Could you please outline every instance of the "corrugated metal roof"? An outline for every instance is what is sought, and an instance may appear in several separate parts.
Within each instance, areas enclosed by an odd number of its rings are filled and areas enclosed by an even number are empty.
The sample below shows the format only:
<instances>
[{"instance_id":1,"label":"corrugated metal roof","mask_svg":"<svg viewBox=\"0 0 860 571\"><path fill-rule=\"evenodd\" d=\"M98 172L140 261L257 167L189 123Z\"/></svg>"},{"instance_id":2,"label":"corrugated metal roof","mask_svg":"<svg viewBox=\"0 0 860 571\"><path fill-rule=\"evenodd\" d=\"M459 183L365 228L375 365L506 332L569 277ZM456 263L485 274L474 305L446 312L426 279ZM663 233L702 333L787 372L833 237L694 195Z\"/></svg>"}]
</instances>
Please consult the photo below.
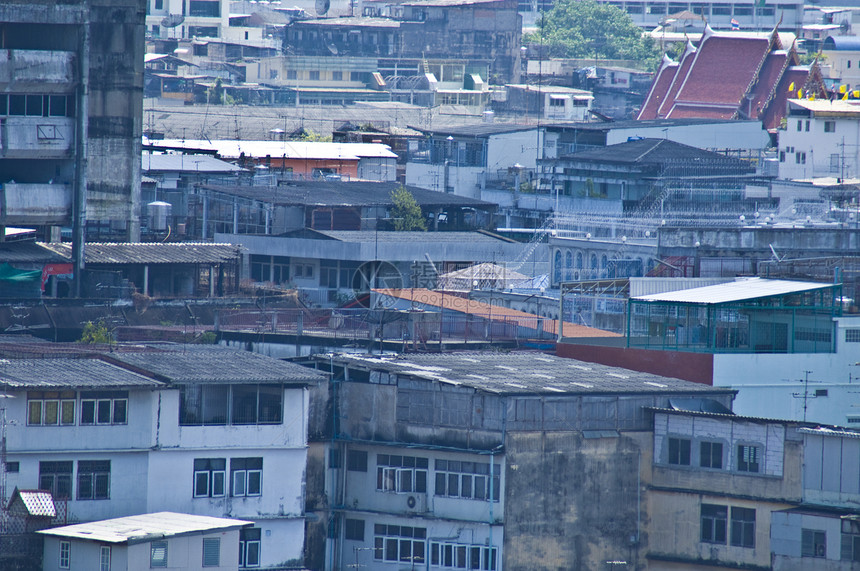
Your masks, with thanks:
<instances>
[{"instance_id":1,"label":"corrugated metal roof","mask_svg":"<svg viewBox=\"0 0 860 571\"><path fill-rule=\"evenodd\" d=\"M147 141L152 147L180 148L216 151L219 156L234 159L243 155L250 158L262 158L268 156L278 158L317 160L333 159L348 160L358 160L362 158L389 158L396 159L397 155L386 145L379 143L345 143L323 142L287 141L209 140L164 139Z\"/></svg>"},{"instance_id":2,"label":"corrugated metal roof","mask_svg":"<svg viewBox=\"0 0 860 571\"><path fill-rule=\"evenodd\" d=\"M230 244L196 243L188 242L186 243L87 243L85 247L85 263L90 264L171 264L178 263L215 264L236 261L240 255L238 246ZM71 260L72 248L71 243L39 243L44 248Z\"/></svg>"},{"instance_id":3,"label":"corrugated metal roof","mask_svg":"<svg viewBox=\"0 0 860 571\"><path fill-rule=\"evenodd\" d=\"M54 358L50 359L0 359L0 383L11 388L71 389L78 388L118 388L139 387L150 388L164 386L163 383L97 358Z\"/></svg>"},{"instance_id":4,"label":"corrugated metal roof","mask_svg":"<svg viewBox=\"0 0 860 571\"><path fill-rule=\"evenodd\" d=\"M324 375L318 372L296 364L249 352L213 348L186 352L158 353L115 353L111 355L113 359L156 374L174 383L182 384L203 383L228 383L232 384L255 383L276 383L299 384L317 383L325 379Z\"/></svg>"},{"instance_id":5,"label":"corrugated metal roof","mask_svg":"<svg viewBox=\"0 0 860 571\"><path fill-rule=\"evenodd\" d=\"M32 262L36 263L62 263L70 261L67 257L45 248L34 242L21 241L19 242L10 242L0 243L0 260L11 264Z\"/></svg>"},{"instance_id":6,"label":"corrugated metal roof","mask_svg":"<svg viewBox=\"0 0 860 571\"><path fill-rule=\"evenodd\" d=\"M229 162L220 160L208 155L199 155L173 154L142 152L142 171L147 173L158 172L180 172L203 173L228 173L241 172L246 170Z\"/></svg>"},{"instance_id":7,"label":"corrugated metal roof","mask_svg":"<svg viewBox=\"0 0 860 571\"><path fill-rule=\"evenodd\" d=\"M493 353L474 353L465 352L440 354L402 354L394 357L351 354L336 355L332 358L336 363L430 380L455 385L461 385L496 394L624 394L656 393L661 394L725 394L734 392L728 389L593 363L589 363L537 352Z\"/></svg>"},{"instance_id":8,"label":"corrugated metal roof","mask_svg":"<svg viewBox=\"0 0 860 571\"><path fill-rule=\"evenodd\" d=\"M729 283L630 298L636 301L683 303L710 305L750 300L828 288L834 285L818 283L782 280L772 280L755 277L739 279Z\"/></svg>"},{"instance_id":9,"label":"corrugated metal roof","mask_svg":"<svg viewBox=\"0 0 860 571\"><path fill-rule=\"evenodd\" d=\"M635 297L668 292L672 292L715 285L734 281L734 278L689 278L649 277L630 277L629 281L630 297Z\"/></svg>"},{"instance_id":10,"label":"corrugated metal roof","mask_svg":"<svg viewBox=\"0 0 860 571\"><path fill-rule=\"evenodd\" d=\"M39 531L41 534L68 538L111 543L139 543L183 534L212 532L251 525L251 521L167 512L159 512L77 524Z\"/></svg>"},{"instance_id":11,"label":"corrugated metal roof","mask_svg":"<svg viewBox=\"0 0 860 571\"><path fill-rule=\"evenodd\" d=\"M394 231L329 231L317 230L316 232L337 240L345 242L363 242L367 243L400 242L465 243L483 242L487 243L512 242L506 238L493 236L485 233L477 232L431 232L409 231L400 232Z\"/></svg>"}]
</instances>

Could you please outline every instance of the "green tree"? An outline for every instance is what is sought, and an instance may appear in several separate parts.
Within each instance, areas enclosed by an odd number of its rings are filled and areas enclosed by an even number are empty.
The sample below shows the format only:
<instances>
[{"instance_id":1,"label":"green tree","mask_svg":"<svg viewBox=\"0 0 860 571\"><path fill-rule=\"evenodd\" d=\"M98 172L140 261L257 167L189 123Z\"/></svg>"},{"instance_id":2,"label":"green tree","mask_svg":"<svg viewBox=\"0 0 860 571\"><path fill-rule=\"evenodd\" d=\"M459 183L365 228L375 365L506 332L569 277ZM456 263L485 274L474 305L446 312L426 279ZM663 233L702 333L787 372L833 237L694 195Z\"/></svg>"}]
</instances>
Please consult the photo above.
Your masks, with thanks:
<instances>
[{"instance_id":1,"label":"green tree","mask_svg":"<svg viewBox=\"0 0 860 571\"><path fill-rule=\"evenodd\" d=\"M625 11L609 4L598 3L593 0L557 0L552 9L543 14L538 32L525 38L526 42L543 44L547 48L551 57L611 59L624 59L640 61L653 68L659 62L660 54L655 42L636 26Z\"/></svg>"},{"instance_id":2,"label":"green tree","mask_svg":"<svg viewBox=\"0 0 860 571\"><path fill-rule=\"evenodd\" d=\"M112 336L107 326L103 320L100 320L96 322L89 321L84 326L80 340L81 343L90 344L107 344L111 342Z\"/></svg>"},{"instance_id":3,"label":"green tree","mask_svg":"<svg viewBox=\"0 0 860 571\"><path fill-rule=\"evenodd\" d=\"M393 203L390 213L395 231L427 231L427 225L422 213L419 205L410 191L401 185L391 192L391 199Z\"/></svg>"}]
</instances>

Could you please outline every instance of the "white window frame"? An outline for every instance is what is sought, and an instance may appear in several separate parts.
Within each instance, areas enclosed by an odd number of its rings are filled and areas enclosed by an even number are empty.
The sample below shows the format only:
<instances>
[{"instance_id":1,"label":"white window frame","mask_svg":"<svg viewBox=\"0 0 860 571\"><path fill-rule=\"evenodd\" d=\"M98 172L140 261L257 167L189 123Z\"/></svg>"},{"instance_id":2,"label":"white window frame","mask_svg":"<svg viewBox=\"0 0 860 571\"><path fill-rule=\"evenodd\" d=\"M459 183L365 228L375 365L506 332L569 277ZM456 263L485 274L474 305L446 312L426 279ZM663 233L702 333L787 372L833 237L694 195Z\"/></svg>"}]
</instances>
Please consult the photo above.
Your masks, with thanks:
<instances>
[{"instance_id":1,"label":"white window frame","mask_svg":"<svg viewBox=\"0 0 860 571\"><path fill-rule=\"evenodd\" d=\"M99 556L99 571L110 571L111 565L111 546L101 546Z\"/></svg>"},{"instance_id":2,"label":"white window frame","mask_svg":"<svg viewBox=\"0 0 860 571\"><path fill-rule=\"evenodd\" d=\"M217 498L226 496L226 459L214 458L194 459L197 460L223 460L225 467L224 469L216 469L194 470L192 484L192 494L194 498ZM204 493L198 493L198 477L202 475L206 478L206 489ZM216 491L216 484L220 479L220 491Z\"/></svg>"},{"instance_id":3,"label":"white window frame","mask_svg":"<svg viewBox=\"0 0 860 571\"><path fill-rule=\"evenodd\" d=\"M61 569L70 569L70 559L71 545L70 541L59 541L59 558L58 567Z\"/></svg>"}]
</instances>

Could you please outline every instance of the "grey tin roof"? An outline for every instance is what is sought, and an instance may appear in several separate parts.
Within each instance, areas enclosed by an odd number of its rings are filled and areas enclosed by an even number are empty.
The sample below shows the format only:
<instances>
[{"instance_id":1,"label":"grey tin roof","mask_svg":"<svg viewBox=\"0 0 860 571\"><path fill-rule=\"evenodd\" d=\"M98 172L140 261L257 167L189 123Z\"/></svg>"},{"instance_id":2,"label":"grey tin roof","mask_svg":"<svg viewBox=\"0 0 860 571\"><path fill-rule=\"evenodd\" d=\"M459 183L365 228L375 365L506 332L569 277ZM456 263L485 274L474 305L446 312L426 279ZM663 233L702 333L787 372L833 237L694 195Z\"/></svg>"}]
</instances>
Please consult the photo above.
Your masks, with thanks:
<instances>
[{"instance_id":1,"label":"grey tin roof","mask_svg":"<svg viewBox=\"0 0 860 571\"><path fill-rule=\"evenodd\" d=\"M327 231L317 230L318 233L336 240L346 242L363 242L368 243L381 242L415 242L454 243L470 244L476 242L497 244L501 242L510 243L514 241L502 237L480 232L425 232L409 231L405 232L389 231Z\"/></svg>"},{"instance_id":2,"label":"grey tin roof","mask_svg":"<svg viewBox=\"0 0 860 571\"><path fill-rule=\"evenodd\" d=\"M586 394L697 393L724 394L734 392L727 389L656 375L534 352L495 353L491 352L474 353L465 352L440 354L405 354L394 357L342 354L334 357L335 362L353 367L415 377L447 384L467 386L480 390L500 394Z\"/></svg>"},{"instance_id":3,"label":"grey tin roof","mask_svg":"<svg viewBox=\"0 0 860 571\"><path fill-rule=\"evenodd\" d=\"M214 383L246 384L265 383L306 384L319 382L326 378L323 374L303 366L250 352L219 349L210 349L185 352L143 353L113 353L112 358L140 369L154 373L175 384Z\"/></svg>"},{"instance_id":4,"label":"grey tin roof","mask_svg":"<svg viewBox=\"0 0 860 571\"><path fill-rule=\"evenodd\" d=\"M743 301L809 291L833 287L834 284L781 280L772 280L754 277L740 279L728 283L641 296L632 298L634 301L684 303L708 305Z\"/></svg>"},{"instance_id":5,"label":"grey tin roof","mask_svg":"<svg viewBox=\"0 0 860 571\"><path fill-rule=\"evenodd\" d=\"M127 388L134 387L151 388L164 387L163 383L97 358L53 358L51 359L0 359L0 384L10 388L19 388L53 390L85 388Z\"/></svg>"},{"instance_id":6,"label":"grey tin roof","mask_svg":"<svg viewBox=\"0 0 860 571\"><path fill-rule=\"evenodd\" d=\"M239 256L239 249L236 245L226 244L200 243L188 242L184 243L86 243L85 248L85 263L90 264L161 264L184 263L214 264L235 261ZM71 261L71 243L40 243L42 247L65 257Z\"/></svg>"}]
</instances>

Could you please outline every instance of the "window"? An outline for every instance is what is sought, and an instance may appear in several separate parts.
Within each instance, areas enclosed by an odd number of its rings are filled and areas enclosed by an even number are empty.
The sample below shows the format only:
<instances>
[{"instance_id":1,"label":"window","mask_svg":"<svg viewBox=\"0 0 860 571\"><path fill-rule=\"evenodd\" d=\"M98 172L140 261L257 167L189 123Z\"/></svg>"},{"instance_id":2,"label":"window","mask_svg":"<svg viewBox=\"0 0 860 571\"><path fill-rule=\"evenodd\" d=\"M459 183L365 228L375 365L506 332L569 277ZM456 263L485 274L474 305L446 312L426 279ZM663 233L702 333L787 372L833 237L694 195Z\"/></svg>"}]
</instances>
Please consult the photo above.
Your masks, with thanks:
<instances>
[{"instance_id":1,"label":"window","mask_svg":"<svg viewBox=\"0 0 860 571\"><path fill-rule=\"evenodd\" d=\"M202 563L203 567L215 567L220 566L220 538L203 538L203 554Z\"/></svg>"},{"instance_id":2,"label":"window","mask_svg":"<svg viewBox=\"0 0 860 571\"><path fill-rule=\"evenodd\" d=\"M54 499L71 499L73 462L71 461L44 461L39 463L39 488L51 492Z\"/></svg>"},{"instance_id":3,"label":"window","mask_svg":"<svg viewBox=\"0 0 860 571\"><path fill-rule=\"evenodd\" d=\"M365 524L364 520L346 518L345 521L345 540L364 541L364 530Z\"/></svg>"},{"instance_id":4,"label":"window","mask_svg":"<svg viewBox=\"0 0 860 571\"><path fill-rule=\"evenodd\" d=\"M266 384L252 385L185 385L180 388L180 424L184 426L278 424L282 424L283 396L283 387L279 384L272 385Z\"/></svg>"},{"instance_id":5,"label":"window","mask_svg":"<svg viewBox=\"0 0 860 571\"><path fill-rule=\"evenodd\" d=\"M827 133L834 133L836 125L835 121L825 121L824 124L824 132Z\"/></svg>"},{"instance_id":6,"label":"window","mask_svg":"<svg viewBox=\"0 0 860 571\"><path fill-rule=\"evenodd\" d=\"M808 132L810 131L810 120L806 120L805 123L805 131Z\"/></svg>"},{"instance_id":7,"label":"window","mask_svg":"<svg viewBox=\"0 0 860 571\"><path fill-rule=\"evenodd\" d=\"M26 99L25 95L17 94L9 94L9 115L17 116L21 116L25 115L26 103Z\"/></svg>"},{"instance_id":8,"label":"window","mask_svg":"<svg viewBox=\"0 0 860 571\"><path fill-rule=\"evenodd\" d=\"M332 80L335 81L343 81L343 72L341 71L333 71L332 74Z\"/></svg>"},{"instance_id":9,"label":"window","mask_svg":"<svg viewBox=\"0 0 860 571\"><path fill-rule=\"evenodd\" d=\"M111 555L111 548L108 546L100 546L100 560L99 571L110 571Z\"/></svg>"},{"instance_id":10,"label":"window","mask_svg":"<svg viewBox=\"0 0 860 571\"><path fill-rule=\"evenodd\" d=\"M352 471L367 472L367 452L358 450L349 450L347 456L347 470Z\"/></svg>"},{"instance_id":11,"label":"window","mask_svg":"<svg viewBox=\"0 0 860 571\"><path fill-rule=\"evenodd\" d=\"M801 553L802 557L813 557L826 558L826 535L824 531L806 529L802 529L802 534Z\"/></svg>"},{"instance_id":12,"label":"window","mask_svg":"<svg viewBox=\"0 0 860 571\"><path fill-rule=\"evenodd\" d=\"M779 162L785 162L785 158L786 154L785 151L780 151L779 154Z\"/></svg>"},{"instance_id":13,"label":"window","mask_svg":"<svg viewBox=\"0 0 860 571\"><path fill-rule=\"evenodd\" d=\"M722 456L723 448L722 443L712 442L700 442L700 467L722 469L723 465L722 460Z\"/></svg>"},{"instance_id":14,"label":"window","mask_svg":"<svg viewBox=\"0 0 860 571\"><path fill-rule=\"evenodd\" d=\"M403 562L414 565L425 563L426 528L393 525L375 524L374 529L374 560Z\"/></svg>"},{"instance_id":15,"label":"window","mask_svg":"<svg viewBox=\"0 0 860 571\"><path fill-rule=\"evenodd\" d=\"M231 461L231 473L232 491L231 495L235 497L250 496L261 496L262 467L263 463L263 458L233 458Z\"/></svg>"},{"instance_id":16,"label":"window","mask_svg":"<svg viewBox=\"0 0 860 571\"><path fill-rule=\"evenodd\" d=\"M734 546L755 548L755 509L736 507L731 507L731 545Z\"/></svg>"},{"instance_id":17,"label":"window","mask_svg":"<svg viewBox=\"0 0 860 571\"><path fill-rule=\"evenodd\" d=\"M69 541L59 541L59 561L58 566L62 569L70 569L70 555L71 545Z\"/></svg>"},{"instance_id":18,"label":"window","mask_svg":"<svg viewBox=\"0 0 860 571\"><path fill-rule=\"evenodd\" d=\"M759 461L760 451L759 447L752 445L738 445L737 449L738 455L738 461L737 470L745 472L751 472L758 473L760 470Z\"/></svg>"},{"instance_id":19,"label":"window","mask_svg":"<svg viewBox=\"0 0 860 571\"><path fill-rule=\"evenodd\" d=\"M155 2L154 6L155 10L162 10L163 8L163 0L155 0Z\"/></svg>"},{"instance_id":20,"label":"window","mask_svg":"<svg viewBox=\"0 0 860 571\"><path fill-rule=\"evenodd\" d=\"M701 509L701 542L725 544L727 537L727 527L728 507L724 506L707 504L702 504Z\"/></svg>"},{"instance_id":21,"label":"window","mask_svg":"<svg viewBox=\"0 0 860 571\"><path fill-rule=\"evenodd\" d=\"M194 488L193 493L193 497L197 498L206 497L221 497L225 496L226 463L226 459L220 458L210 458L206 459L194 459L194 465L193 484Z\"/></svg>"},{"instance_id":22,"label":"window","mask_svg":"<svg viewBox=\"0 0 860 571\"><path fill-rule=\"evenodd\" d=\"M490 489L490 464L471 462L447 460L435 460L435 494L439 496L457 497L480 500L489 500L492 496L492 501L499 501L501 465L493 466L492 487Z\"/></svg>"},{"instance_id":23,"label":"window","mask_svg":"<svg viewBox=\"0 0 860 571\"><path fill-rule=\"evenodd\" d=\"M852 343L860 343L860 329L845 329L845 342Z\"/></svg>"},{"instance_id":24,"label":"window","mask_svg":"<svg viewBox=\"0 0 860 571\"><path fill-rule=\"evenodd\" d=\"M320 78L320 72L317 70L311 70L313 71L309 71L309 80L314 81L318 81Z\"/></svg>"},{"instance_id":25,"label":"window","mask_svg":"<svg viewBox=\"0 0 860 571\"><path fill-rule=\"evenodd\" d=\"M802 131L802 120L797 120L797 131L800 132Z\"/></svg>"},{"instance_id":26,"label":"window","mask_svg":"<svg viewBox=\"0 0 860 571\"><path fill-rule=\"evenodd\" d=\"M155 541L151 543L150 554L150 568L167 567L167 558L168 546L167 541Z\"/></svg>"},{"instance_id":27,"label":"window","mask_svg":"<svg viewBox=\"0 0 860 571\"><path fill-rule=\"evenodd\" d=\"M101 424L127 424L128 391L92 391L81 393L81 412L80 423L84 425Z\"/></svg>"},{"instance_id":28,"label":"window","mask_svg":"<svg viewBox=\"0 0 860 571\"><path fill-rule=\"evenodd\" d=\"M363 81L363 73L361 72L352 71L351 73L350 71L350 80L354 82L358 82Z\"/></svg>"},{"instance_id":29,"label":"window","mask_svg":"<svg viewBox=\"0 0 860 571\"><path fill-rule=\"evenodd\" d=\"M843 520L842 523L841 546L841 559L845 561L860 561L860 535L855 525L851 521Z\"/></svg>"},{"instance_id":30,"label":"window","mask_svg":"<svg viewBox=\"0 0 860 571\"><path fill-rule=\"evenodd\" d=\"M287 80L291 79L293 80L297 79L297 71L295 70L287 70Z\"/></svg>"},{"instance_id":31,"label":"window","mask_svg":"<svg viewBox=\"0 0 860 571\"><path fill-rule=\"evenodd\" d=\"M19 473L20 465L18 461L7 461L5 465L5 473Z\"/></svg>"},{"instance_id":32,"label":"window","mask_svg":"<svg viewBox=\"0 0 860 571\"><path fill-rule=\"evenodd\" d=\"M45 391L32 391L27 393L28 403L27 424L33 426L41 425L50 426L75 424L75 415L76 393L72 391L55 392Z\"/></svg>"},{"instance_id":33,"label":"window","mask_svg":"<svg viewBox=\"0 0 860 571\"><path fill-rule=\"evenodd\" d=\"M378 454L377 459L377 491L408 493L416 492L421 493L426 493L428 458L383 454Z\"/></svg>"},{"instance_id":34,"label":"window","mask_svg":"<svg viewBox=\"0 0 860 571\"><path fill-rule=\"evenodd\" d=\"M239 567L259 567L260 563L261 533L261 528L244 528L240 530L239 555Z\"/></svg>"},{"instance_id":35,"label":"window","mask_svg":"<svg viewBox=\"0 0 860 571\"><path fill-rule=\"evenodd\" d=\"M93 461L78 461L77 494L77 500L90 500L109 499L110 481L110 460L97 460Z\"/></svg>"},{"instance_id":36,"label":"window","mask_svg":"<svg viewBox=\"0 0 860 571\"><path fill-rule=\"evenodd\" d=\"M189 16L210 17L220 17L220 3L216 0L190 0L189 5Z\"/></svg>"},{"instance_id":37,"label":"window","mask_svg":"<svg viewBox=\"0 0 860 571\"><path fill-rule=\"evenodd\" d=\"M669 452L668 463L675 465L690 465L691 447L691 443L690 439L676 438L669 437Z\"/></svg>"},{"instance_id":38,"label":"window","mask_svg":"<svg viewBox=\"0 0 860 571\"><path fill-rule=\"evenodd\" d=\"M796 164L805 164L806 162L806 153L804 152L795 152L795 158Z\"/></svg>"},{"instance_id":39,"label":"window","mask_svg":"<svg viewBox=\"0 0 860 571\"><path fill-rule=\"evenodd\" d=\"M430 547L430 562L432 566L447 568L478 570L496 570L497 549L488 546L468 545L444 542L431 542Z\"/></svg>"}]
</instances>

